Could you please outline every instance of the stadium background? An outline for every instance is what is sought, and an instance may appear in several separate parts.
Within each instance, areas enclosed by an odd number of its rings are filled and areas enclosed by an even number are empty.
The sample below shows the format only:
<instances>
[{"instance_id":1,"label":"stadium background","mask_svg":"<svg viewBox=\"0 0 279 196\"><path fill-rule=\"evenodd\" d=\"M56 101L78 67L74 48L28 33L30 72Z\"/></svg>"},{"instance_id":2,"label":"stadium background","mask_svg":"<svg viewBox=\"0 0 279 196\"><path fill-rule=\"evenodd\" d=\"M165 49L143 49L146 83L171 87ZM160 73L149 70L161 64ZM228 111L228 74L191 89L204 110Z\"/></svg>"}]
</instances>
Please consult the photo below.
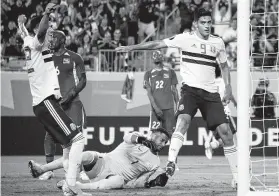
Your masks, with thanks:
<instances>
[{"instance_id":1,"label":"stadium background","mask_svg":"<svg viewBox=\"0 0 279 196\"><path fill-rule=\"evenodd\" d=\"M88 83L81 95L88 117L88 128L84 130L84 134L87 139L86 149L108 152L120 143L125 131L137 130L147 134L148 127L149 102L142 86L143 72L152 67L149 51L138 51L127 54L115 55L114 46L133 44L172 36L185 30L193 30L193 11L201 6L213 11L214 33L222 37L225 43L229 64L232 70L233 93L236 97L236 72L237 66L236 45L236 29L237 0L182 0L176 5L180 1L168 0L146 0L147 6L141 6L141 0L51 0L61 4L61 8L51 18L51 25L56 25L67 34L67 48L79 53L84 58L88 79ZM1 0L1 191L4 196L32 196L62 195L56 188L54 184L65 176L62 170L55 172L55 177L51 180L42 182L32 178L28 172L27 163L31 158L44 164L43 150L44 130L34 116L31 105L32 101L27 78L22 42L17 33L16 21L19 14L25 14L28 18L27 27L32 30L31 20L42 15L45 6L49 0ZM236 192L231 189L230 185L231 175L228 164L223 156L215 157L209 161L204 157L203 138L208 136L205 128L205 124L198 113L191 126L180 155L196 155L194 156L179 156L178 165L180 169L169 182L166 188L110 190L91 192L97 196L106 195L122 196L131 195L181 195L190 196L194 195L205 196L235 196ZM254 92L260 78L270 78L270 90L279 99L278 88L278 76L278 14L265 14L265 12L278 12L278 0L252 0L251 31L252 40L251 45L252 57L251 76L253 86L251 97ZM253 145L260 146L267 144L273 147L257 150L253 150L252 155L259 155L255 159L261 158L263 153L267 155L276 155L276 150L273 146L278 146L277 121L253 121ZM127 73L134 69L134 93L133 100L130 104L121 99L122 89ZM166 49L165 54L165 65L175 69L179 80L179 51L175 49ZM155 31L141 37L137 34L139 20L155 26ZM264 168L268 171L276 173L275 162L267 162ZM260 163L255 165L255 173L263 173L263 167ZM161 167L165 167L167 148L161 157ZM267 177L264 179L266 184L277 183L277 179ZM233 116L236 118L236 110L231 106ZM218 155L223 154L222 149L214 153ZM57 147L57 154L61 154L61 148ZM278 107L275 115L279 117Z\"/></svg>"},{"instance_id":2,"label":"stadium background","mask_svg":"<svg viewBox=\"0 0 279 196\"><path fill-rule=\"evenodd\" d=\"M138 51L127 54L116 54L113 48L117 46L143 42L153 39L160 39L171 36L177 33L194 29L192 14L195 9L202 7L213 10L214 27L213 32L222 37L225 42L228 56L228 60L232 70L232 78L233 92L236 97L236 25L236 0L182 0L178 1L166 0L149 0L145 1L127 0L86 0L82 1L68 0L52 1L61 4L60 9L51 16L51 24L56 26L67 34L67 47L77 52L84 58L88 80L86 88L82 91L81 96L88 118L88 129L84 130L88 142L87 149L97 150L106 152L112 149L120 143L125 130L138 130L148 133L148 118L150 107L145 91L142 87L143 73L152 67L150 51ZM1 39L1 83L2 89L1 93L2 147L2 155L42 155L44 132L42 127L35 119L32 111L31 100L22 48L22 41L17 32L16 23L18 14L25 14L28 18L27 27L32 28L31 19L40 18L47 1L21 0L2 0ZM263 16L264 10L272 11L278 9L278 3L273 0L268 0L265 4L259 0L254 0L253 5L253 12L251 21L253 25L252 34L255 40L252 45L254 72L252 77L253 83L252 95L260 78L277 78L275 70L278 65L278 26L276 22L276 14ZM207 137L204 122L198 113L188 135L189 141L185 141L186 148L182 149L181 154L203 155L203 137ZM267 143L273 145L275 134L272 129L276 127L276 120L265 122L265 128L262 123L254 123L253 128L255 145L262 145L263 139L260 132L268 131ZM127 74L130 70L134 70L134 94L132 103L127 103L120 97L123 84ZM179 51L171 48L165 51L165 65L176 69L179 80ZM142 37L137 34L142 22L155 27L153 32ZM270 80L270 90L272 92L278 92L278 84ZM29 143L30 138L36 138L31 146ZM233 116L237 115L235 109L231 107ZM263 44L265 36L269 44ZM257 155L261 155L261 151L253 151ZM270 28L261 28L264 23ZM274 148L270 148L267 154L271 153ZM222 154L221 150L216 154ZM278 117L279 112L275 111ZM162 154L166 154L165 150Z\"/></svg>"}]
</instances>

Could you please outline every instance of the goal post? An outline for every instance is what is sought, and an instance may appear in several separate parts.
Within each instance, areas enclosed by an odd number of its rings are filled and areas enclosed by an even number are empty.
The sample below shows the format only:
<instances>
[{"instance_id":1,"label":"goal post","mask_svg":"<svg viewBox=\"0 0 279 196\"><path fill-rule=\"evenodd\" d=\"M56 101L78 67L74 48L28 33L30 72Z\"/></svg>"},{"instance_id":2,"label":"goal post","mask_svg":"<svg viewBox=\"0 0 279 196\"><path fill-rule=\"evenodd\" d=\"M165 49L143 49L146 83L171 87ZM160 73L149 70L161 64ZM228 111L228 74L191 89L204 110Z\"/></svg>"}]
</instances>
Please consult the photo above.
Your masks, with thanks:
<instances>
[{"instance_id":1,"label":"goal post","mask_svg":"<svg viewBox=\"0 0 279 196\"><path fill-rule=\"evenodd\" d=\"M279 196L279 122L279 115L278 102L274 104L277 109L277 115L274 119L264 118L257 120L251 118L251 103L250 103L252 91L259 81L259 78L254 77L253 58L252 57L253 53L251 50L253 42L258 41L253 39L251 29L252 31L251 18L253 4L256 0L238 0L237 5L237 78L237 100L238 104L237 115L237 126L239 131L237 132L238 142L238 183L237 196ZM258 69L257 74L265 81L270 80L275 87L272 92L278 101L279 93L279 78L278 51L268 52L264 49L262 62L262 66ZM264 5L264 12L259 14L263 16L263 23L261 27L264 35L259 42L263 42L265 48L267 43L266 32L269 28L276 28L278 32L279 30L278 22L270 26L267 25L265 19L271 14L276 14L278 21L279 15L279 10L270 11L267 5L269 0L260 0ZM261 123L263 127L262 134L263 139L262 144L258 147L250 146L252 139L251 125L256 122ZM271 121L275 121L273 129L277 129L274 132L277 138L275 141L273 146L266 145L266 138L268 134L267 128L265 126ZM256 150L262 151L263 156L258 158L250 157L250 153ZM275 73L273 78L268 78L264 66L269 68ZM270 55L277 55L275 62L270 64L266 58ZM257 191L250 191L250 186L253 186L253 179L261 185L255 189ZM274 148L272 156L277 158L270 158L265 154L270 148ZM257 167L261 166L261 172L254 170L254 165ZM264 103L261 107L263 111L270 105L266 106ZM266 92L267 88L265 86L264 97L268 96ZM277 31L277 42L279 36ZM267 66L265 64L267 61Z\"/></svg>"},{"instance_id":2,"label":"goal post","mask_svg":"<svg viewBox=\"0 0 279 196\"><path fill-rule=\"evenodd\" d=\"M249 113L250 81L250 53L249 55L250 45L249 41L250 37L250 0L238 0L237 5L237 66L237 101L238 105L237 114L237 122L238 130L242 130L237 132L237 137L238 145L237 143L238 151L238 183L237 196L244 196L248 195L249 191L249 156L249 144L250 140L249 127Z\"/></svg>"}]
</instances>

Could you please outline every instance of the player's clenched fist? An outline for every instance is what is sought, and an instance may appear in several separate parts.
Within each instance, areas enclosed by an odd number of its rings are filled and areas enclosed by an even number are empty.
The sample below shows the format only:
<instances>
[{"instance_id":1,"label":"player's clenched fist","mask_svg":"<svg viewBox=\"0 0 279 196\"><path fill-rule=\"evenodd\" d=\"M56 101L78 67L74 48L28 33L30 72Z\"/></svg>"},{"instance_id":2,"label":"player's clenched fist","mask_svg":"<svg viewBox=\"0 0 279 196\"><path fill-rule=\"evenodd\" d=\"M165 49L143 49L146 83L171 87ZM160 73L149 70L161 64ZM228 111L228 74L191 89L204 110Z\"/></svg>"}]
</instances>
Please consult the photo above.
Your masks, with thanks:
<instances>
[{"instance_id":1,"label":"player's clenched fist","mask_svg":"<svg viewBox=\"0 0 279 196\"><path fill-rule=\"evenodd\" d=\"M54 11L55 11L56 8L58 8L58 5L53 3L48 3L45 9L45 14L49 14Z\"/></svg>"},{"instance_id":2,"label":"player's clenched fist","mask_svg":"<svg viewBox=\"0 0 279 196\"><path fill-rule=\"evenodd\" d=\"M25 15L23 14L21 15L19 15L18 18L18 23L23 24L27 21L27 19Z\"/></svg>"},{"instance_id":3,"label":"player's clenched fist","mask_svg":"<svg viewBox=\"0 0 279 196\"><path fill-rule=\"evenodd\" d=\"M230 104L229 103L232 98L232 90L231 85L227 85L225 88L225 94L222 101L223 102L223 106L224 105Z\"/></svg>"},{"instance_id":4,"label":"player's clenched fist","mask_svg":"<svg viewBox=\"0 0 279 196\"><path fill-rule=\"evenodd\" d=\"M155 112L157 116L158 120L163 121L164 121L164 115L162 110L158 108L154 108Z\"/></svg>"}]
</instances>

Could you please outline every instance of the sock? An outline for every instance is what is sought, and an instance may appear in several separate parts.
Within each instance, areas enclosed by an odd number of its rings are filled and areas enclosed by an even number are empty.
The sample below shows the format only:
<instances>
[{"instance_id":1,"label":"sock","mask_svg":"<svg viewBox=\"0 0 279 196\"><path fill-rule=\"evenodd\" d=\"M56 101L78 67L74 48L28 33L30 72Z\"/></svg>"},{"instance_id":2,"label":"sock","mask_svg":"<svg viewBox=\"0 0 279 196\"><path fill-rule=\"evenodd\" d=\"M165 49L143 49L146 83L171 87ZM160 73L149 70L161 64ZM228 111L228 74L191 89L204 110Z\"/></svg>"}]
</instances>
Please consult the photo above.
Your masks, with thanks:
<instances>
[{"instance_id":1,"label":"sock","mask_svg":"<svg viewBox=\"0 0 279 196\"><path fill-rule=\"evenodd\" d=\"M56 170L62 168L63 168L63 157L60 158L55 160L47 164L41 166L41 167L44 172Z\"/></svg>"},{"instance_id":2,"label":"sock","mask_svg":"<svg viewBox=\"0 0 279 196\"><path fill-rule=\"evenodd\" d=\"M68 167L69 155L71 147L72 146L65 148L63 148L63 167L66 174L68 171Z\"/></svg>"},{"instance_id":3,"label":"sock","mask_svg":"<svg viewBox=\"0 0 279 196\"><path fill-rule=\"evenodd\" d=\"M54 159L54 157L56 149L56 145L51 135L47 132L46 133L44 141L44 147L46 159L46 163L49 163L53 161Z\"/></svg>"},{"instance_id":4,"label":"sock","mask_svg":"<svg viewBox=\"0 0 279 196\"><path fill-rule=\"evenodd\" d=\"M173 162L175 162L176 159L180 149L182 147L184 140L184 135L182 133L178 132L174 132L172 136L170 144L168 157L168 161Z\"/></svg>"},{"instance_id":5,"label":"sock","mask_svg":"<svg viewBox=\"0 0 279 196\"><path fill-rule=\"evenodd\" d=\"M226 157L228 160L230 167L233 177L236 181L238 180L237 177L237 150L235 145L231 146L228 146L224 147L224 153Z\"/></svg>"},{"instance_id":6,"label":"sock","mask_svg":"<svg viewBox=\"0 0 279 196\"><path fill-rule=\"evenodd\" d=\"M82 158L82 152L85 144L83 135L80 133L72 140L72 144L69 155L68 171L66 176L66 180L69 186L75 186L76 182L77 174L79 171L80 166Z\"/></svg>"}]
</instances>

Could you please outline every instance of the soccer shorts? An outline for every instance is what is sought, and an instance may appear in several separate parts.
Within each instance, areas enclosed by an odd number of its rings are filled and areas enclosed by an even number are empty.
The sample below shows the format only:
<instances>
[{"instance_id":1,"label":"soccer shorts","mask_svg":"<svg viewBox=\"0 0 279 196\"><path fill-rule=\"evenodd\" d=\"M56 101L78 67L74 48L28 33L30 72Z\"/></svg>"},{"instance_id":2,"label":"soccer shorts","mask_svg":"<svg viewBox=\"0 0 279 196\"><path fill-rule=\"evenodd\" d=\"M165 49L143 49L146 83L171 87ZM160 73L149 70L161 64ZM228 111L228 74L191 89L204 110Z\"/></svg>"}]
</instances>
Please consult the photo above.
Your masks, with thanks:
<instances>
[{"instance_id":1,"label":"soccer shorts","mask_svg":"<svg viewBox=\"0 0 279 196\"><path fill-rule=\"evenodd\" d=\"M237 131L236 125L236 121L234 119L231 115L226 115L227 123L229 124L231 132L233 133L231 134L235 134ZM213 129L214 136L216 140L220 139L220 135L214 130Z\"/></svg>"},{"instance_id":2,"label":"soccer shorts","mask_svg":"<svg viewBox=\"0 0 279 196\"><path fill-rule=\"evenodd\" d=\"M210 130L214 130L220 125L227 122L226 116L224 112L224 108L219 94L217 92L215 93L211 93L206 91L202 89L191 87L185 84L181 87L181 99L180 97L178 108L175 115L177 118L179 114L187 114L191 116L193 118L195 115L198 109L200 110L204 120L206 121L208 129Z\"/></svg>"},{"instance_id":3,"label":"soccer shorts","mask_svg":"<svg viewBox=\"0 0 279 196\"><path fill-rule=\"evenodd\" d=\"M69 118L53 95L47 98L39 104L33 107L33 109L34 113L38 119L44 126L45 127L47 132L51 135L53 139L64 147L66 147L70 145L72 140L76 135L80 133L81 128L77 127L75 123L73 122L71 118ZM82 139L83 137L81 134L80 138L75 138L78 139Z\"/></svg>"},{"instance_id":4,"label":"soccer shorts","mask_svg":"<svg viewBox=\"0 0 279 196\"><path fill-rule=\"evenodd\" d=\"M66 114L70 117L77 126L77 127L86 128L86 126L87 124L85 111L82 102L79 100L71 103L68 108L64 110Z\"/></svg>"},{"instance_id":5,"label":"soccer shorts","mask_svg":"<svg viewBox=\"0 0 279 196\"><path fill-rule=\"evenodd\" d=\"M171 136L174 131L175 127L175 116L174 109L172 108L170 109L168 109L162 110L164 117L164 121L160 121L157 116L157 115L153 109L151 110L150 114L149 129L155 129L161 127L167 130L170 134Z\"/></svg>"}]
</instances>

